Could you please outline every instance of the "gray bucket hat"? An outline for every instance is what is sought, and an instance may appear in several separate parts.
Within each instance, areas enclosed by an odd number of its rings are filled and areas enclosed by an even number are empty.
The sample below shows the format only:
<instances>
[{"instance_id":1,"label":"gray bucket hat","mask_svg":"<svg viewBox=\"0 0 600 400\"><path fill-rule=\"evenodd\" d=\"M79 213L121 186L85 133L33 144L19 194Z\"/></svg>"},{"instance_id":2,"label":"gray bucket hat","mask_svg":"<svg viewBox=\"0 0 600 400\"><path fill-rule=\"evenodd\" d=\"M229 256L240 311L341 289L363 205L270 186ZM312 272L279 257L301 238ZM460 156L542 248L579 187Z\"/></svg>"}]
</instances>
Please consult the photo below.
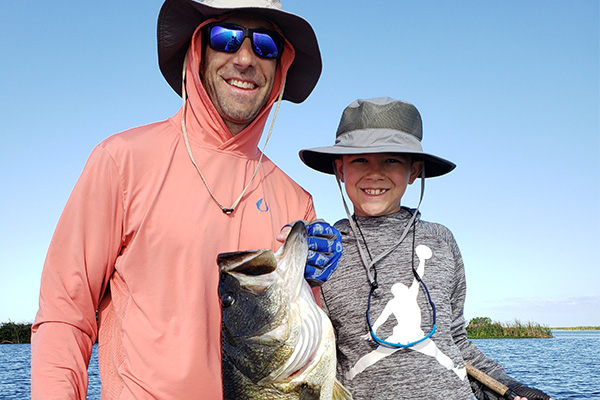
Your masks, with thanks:
<instances>
[{"instance_id":1,"label":"gray bucket hat","mask_svg":"<svg viewBox=\"0 0 600 400\"><path fill-rule=\"evenodd\" d=\"M283 11L280 0L166 0L163 4L159 13L157 31L159 67L163 75L172 88L181 96L181 79L183 63L192 36L197 27L204 21L232 11L244 12L264 18L276 24L288 41L293 45L295 52L295 58L288 71L283 99L296 103L300 103L306 99L315 87L322 71L322 61L316 35L308 22L295 14Z\"/></svg>"},{"instance_id":2,"label":"gray bucket hat","mask_svg":"<svg viewBox=\"0 0 600 400\"><path fill-rule=\"evenodd\" d=\"M443 175L451 171L456 167L454 163L436 156L424 152L421 145L422 135L422 122L420 114L416 107L412 104L390 98L375 98L371 99L358 99L344 109L336 135L336 140L333 146L300 150L299 154L302 161L308 166L318 171L330 174L334 174L333 160L344 154L381 153L402 153L413 154L418 159L424 162L424 170L426 178Z\"/></svg>"}]
</instances>

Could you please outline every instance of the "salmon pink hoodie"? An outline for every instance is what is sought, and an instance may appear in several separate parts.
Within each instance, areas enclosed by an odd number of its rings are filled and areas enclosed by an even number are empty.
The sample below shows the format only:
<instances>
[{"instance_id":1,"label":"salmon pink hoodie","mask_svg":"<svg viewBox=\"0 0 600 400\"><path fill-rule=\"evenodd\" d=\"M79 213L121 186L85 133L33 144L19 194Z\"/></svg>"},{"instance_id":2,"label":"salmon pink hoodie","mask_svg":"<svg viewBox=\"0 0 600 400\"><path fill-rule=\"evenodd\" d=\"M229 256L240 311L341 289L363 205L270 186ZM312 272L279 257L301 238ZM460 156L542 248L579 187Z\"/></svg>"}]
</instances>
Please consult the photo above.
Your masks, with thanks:
<instances>
[{"instance_id":1,"label":"salmon pink hoodie","mask_svg":"<svg viewBox=\"0 0 600 400\"><path fill-rule=\"evenodd\" d=\"M274 239L285 224L300 219L315 220L312 198L265 156L258 173L236 210L230 215L224 214L210 196L187 153L182 134L181 111L168 120L136 128L111 136L94 149L66 205L51 242L42 274L39 310L32 331L32 399L85 399L87 391L87 368L92 348L98 336L103 400L150 399L222 399L221 358L221 311L217 289L219 274L216 258L220 252L262 248L277 249L281 244ZM197 29L189 54L185 121L194 157L215 196L227 207L235 201L254 173L260 154L257 146L272 106L283 84L283 78L294 57L294 49L287 43L280 60L272 94L264 110L245 130L232 137L204 90L198 74L201 54L200 35ZM99 329L95 322L98 309Z\"/></svg>"}]
</instances>

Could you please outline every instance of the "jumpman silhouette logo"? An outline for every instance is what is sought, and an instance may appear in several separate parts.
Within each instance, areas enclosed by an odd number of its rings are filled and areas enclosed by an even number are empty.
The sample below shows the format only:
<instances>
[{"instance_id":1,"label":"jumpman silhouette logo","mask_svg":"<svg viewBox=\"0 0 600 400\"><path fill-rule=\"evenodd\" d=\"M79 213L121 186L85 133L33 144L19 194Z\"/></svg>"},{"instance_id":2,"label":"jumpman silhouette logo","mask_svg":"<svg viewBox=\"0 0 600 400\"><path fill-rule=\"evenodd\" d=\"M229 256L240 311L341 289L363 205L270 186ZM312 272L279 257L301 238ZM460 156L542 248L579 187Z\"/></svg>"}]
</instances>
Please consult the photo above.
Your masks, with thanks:
<instances>
[{"instance_id":1,"label":"jumpman silhouette logo","mask_svg":"<svg viewBox=\"0 0 600 400\"><path fill-rule=\"evenodd\" d=\"M402 283L395 283L390 289L394 297L388 302L380 315L372 326L373 334L393 314L398 323L393 329L393 333L385 341L402 344L412 343L426 337L421 327L421 310L417 302L417 298L419 291L419 284L416 276L409 288ZM466 377L466 370L464 366L456 367L450 358L438 349L432 339L428 338L408 348L426 355L433 357L445 368L454 372L463 382ZM399 350L401 348L392 348L381 346L363 356L345 375L346 379L350 380L370 366ZM424 275L425 261L432 257L432 250L424 245L418 245L415 250L416 254L419 259L419 265L416 272L421 279ZM362 338L372 340L369 332Z\"/></svg>"}]
</instances>

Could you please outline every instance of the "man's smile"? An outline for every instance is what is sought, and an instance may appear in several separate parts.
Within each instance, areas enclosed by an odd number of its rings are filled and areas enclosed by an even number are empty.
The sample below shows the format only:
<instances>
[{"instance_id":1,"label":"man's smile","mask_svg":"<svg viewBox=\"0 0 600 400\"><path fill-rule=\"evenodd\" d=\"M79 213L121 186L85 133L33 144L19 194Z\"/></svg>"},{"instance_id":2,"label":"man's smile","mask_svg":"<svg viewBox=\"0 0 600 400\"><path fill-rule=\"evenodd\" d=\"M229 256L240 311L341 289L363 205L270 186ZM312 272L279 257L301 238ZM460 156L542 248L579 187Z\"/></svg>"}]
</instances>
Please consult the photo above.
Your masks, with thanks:
<instances>
[{"instance_id":1,"label":"man's smile","mask_svg":"<svg viewBox=\"0 0 600 400\"><path fill-rule=\"evenodd\" d=\"M235 79L230 79L225 81L232 86L243 89L254 89L258 86L252 82L246 81L242 81Z\"/></svg>"}]
</instances>

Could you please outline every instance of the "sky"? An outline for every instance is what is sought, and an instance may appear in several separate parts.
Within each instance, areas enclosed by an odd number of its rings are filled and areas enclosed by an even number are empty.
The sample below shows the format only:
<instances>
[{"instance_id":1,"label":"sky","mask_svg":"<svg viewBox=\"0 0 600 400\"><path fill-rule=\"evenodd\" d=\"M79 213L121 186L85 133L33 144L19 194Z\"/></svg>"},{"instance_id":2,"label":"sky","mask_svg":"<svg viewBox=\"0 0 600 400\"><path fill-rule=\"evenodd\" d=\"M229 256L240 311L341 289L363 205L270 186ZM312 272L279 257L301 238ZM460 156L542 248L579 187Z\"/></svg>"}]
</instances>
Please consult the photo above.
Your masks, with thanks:
<instances>
[{"instance_id":1,"label":"sky","mask_svg":"<svg viewBox=\"0 0 600 400\"><path fill-rule=\"evenodd\" d=\"M467 275L466 318L489 317L498 322L534 322L552 327L592 325L600 326L600 99L600 13L598 0L578 0L356 1L282 0L284 9L308 19L317 34L323 59L323 73L312 95L302 104L283 102L265 153L313 196L318 216L332 223L345 216L335 178L309 169L297 158L299 149L332 145L342 110L357 98L390 97L414 103L423 117L423 149L458 164L451 174L427 180L424 199L420 209L424 220L439 222L451 229L460 247ZM32 322L37 310L40 277L47 249L60 214L92 148L110 135L132 127L169 118L177 112L182 102L159 73L156 48L156 21L162 0L52 1L0 2L0 55L0 183L0 322ZM418 204L419 185L411 186L402 203L413 208Z\"/></svg>"}]
</instances>

